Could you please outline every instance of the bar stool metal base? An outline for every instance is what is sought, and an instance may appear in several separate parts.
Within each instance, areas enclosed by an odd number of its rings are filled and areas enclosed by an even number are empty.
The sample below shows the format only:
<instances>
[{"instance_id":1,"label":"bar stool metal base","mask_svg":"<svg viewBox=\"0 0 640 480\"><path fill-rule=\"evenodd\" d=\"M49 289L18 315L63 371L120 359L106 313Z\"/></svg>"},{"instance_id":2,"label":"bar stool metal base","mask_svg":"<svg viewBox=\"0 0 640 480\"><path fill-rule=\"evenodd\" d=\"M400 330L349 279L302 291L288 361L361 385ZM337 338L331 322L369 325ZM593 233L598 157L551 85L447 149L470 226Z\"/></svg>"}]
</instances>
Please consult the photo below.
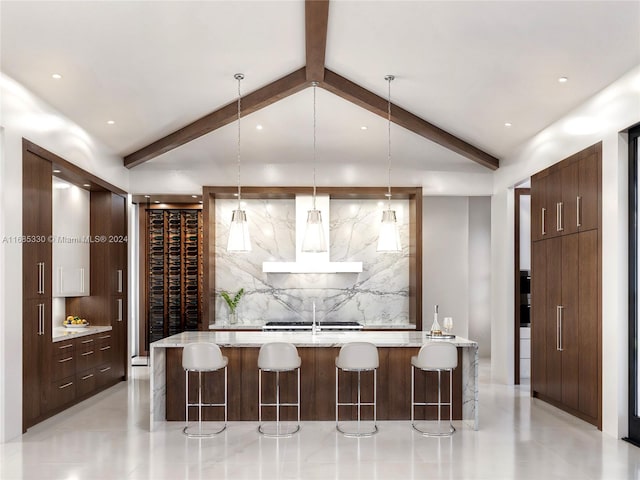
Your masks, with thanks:
<instances>
[{"instance_id":1,"label":"bar stool metal base","mask_svg":"<svg viewBox=\"0 0 640 480\"><path fill-rule=\"evenodd\" d=\"M211 438L225 431L227 427L227 369L225 365L224 370L224 403L202 403L202 371L197 371L198 375L198 403L189 403L189 370L185 370L185 418L186 424L182 431L183 434L189 438L194 438L198 439L207 438ZM213 431L203 431L202 412L202 407L224 407L224 422L223 427ZM198 418L197 427L188 425L188 413L190 407L198 407Z\"/></svg>"},{"instance_id":2,"label":"bar stool metal base","mask_svg":"<svg viewBox=\"0 0 640 480\"><path fill-rule=\"evenodd\" d=\"M424 436L429 437L447 437L452 435L456 430L452 423L452 375L453 369L420 369L424 371L436 371L438 374L438 402L415 402L415 371L416 367L412 364L411 389L412 408L411 411L411 425L414 430ZM416 424L415 417L415 406L438 406L438 419L431 422L436 424L438 429L437 431L423 429ZM449 371L449 403L443 403L441 397L441 375L442 371ZM442 406L449 406L449 425L446 431L439 431L442 425L441 410ZM426 419L423 423L429 422Z\"/></svg>"},{"instance_id":3,"label":"bar stool metal base","mask_svg":"<svg viewBox=\"0 0 640 480\"><path fill-rule=\"evenodd\" d=\"M259 421L258 432L264 436L270 438L284 438L291 437L301 429L300 420L300 367L296 368L297 374L297 403L280 403L280 370L275 370L276 376L276 403L262 403L262 372L272 370L263 369L259 369ZM280 421L280 407L297 407L297 424L291 425ZM262 422L262 407L275 407L276 411L276 422ZM292 371L290 370L281 370L284 371Z\"/></svg>"},{"instance_id":4,"label":"bar stool metal base","mask_svg":"<svg viewBox=\"0 0 640 480\"><path fill-rule=\"evenodd\" d=\"M338 374L340 369L336 366L336 378L335 382L336 402L336 430L346 437L351 437L355 438L364 437L369 437L378 433L376 405L377 379L377 369L372 369L374 374L373 395L373 402L361 402L361 372L366 370L348 370L344 369L343 371L353 371L357 372L358 380L358 385L357 389L358 397L356 402L339 402L339 393ZM348 430L344 428L348 422L339 422L339 406L357 406L358 417L357 420L349 422L357 425L357 430ZM361 410L361 406L373 406L374 410L373 429L362 431Z\"/></svg>"}]
</instances>

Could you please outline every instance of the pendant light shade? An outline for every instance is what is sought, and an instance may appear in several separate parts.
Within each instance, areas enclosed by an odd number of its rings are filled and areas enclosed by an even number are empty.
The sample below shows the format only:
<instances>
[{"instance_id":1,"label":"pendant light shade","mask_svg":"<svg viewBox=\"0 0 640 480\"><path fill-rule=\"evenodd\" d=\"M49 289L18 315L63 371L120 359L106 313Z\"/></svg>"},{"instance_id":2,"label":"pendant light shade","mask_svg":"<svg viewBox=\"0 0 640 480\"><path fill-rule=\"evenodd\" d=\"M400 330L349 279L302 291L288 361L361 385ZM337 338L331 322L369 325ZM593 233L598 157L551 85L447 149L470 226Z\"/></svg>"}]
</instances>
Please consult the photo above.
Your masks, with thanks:
<instances>
[{"instance_id":1,"label":"pendant light shade","mask_svg":"<svg viewBox=\"0 0 640 480\"><path fill-rule=\"evenodd\" d=\"M326 252L327 249L322 221L321 211L314 208L313 210L309 210L307 220L301 251L305 252L316 253Z\"/></svg>"},{"instance_id":2,"label":"pendant light shade","mask_svg":"<svg viewBox=\"0 0 640 480\"><path fill-rule=\"evenodd\" d=\"M243 210L237 209L233 211L229 234L227 250L230 251L236 251L240 252L245 251L251 251L251 244L246 216L246 212Z\"/></svg>"},{"instance_id":3,"label":"pendant light shade","mask_svg":"<svg viewBox=\"0 0 640 480\"><path fill-rule=\"evenodd\" d=\"M388 190L386 195L388 202L388 208L383 213L381 222L377 250L379 252L401 252L402 248L401 246L399 233L395 210L391 210L391 82L395 77L392 75L388 75L384 77L388 84Z\"/></svg>"},{"instance_id":4,"label":"pendant light shade","mask_svg":"<svg viewBox=\"0 0 640 480\"><path fill-rule=\"evenodd\" d=\"M246 214L241 208L241 195L240 172L240 137L241 99L240 83L245 75L239 73L234 76L238 83L238 103L237 118L238 122L237 163L237 170L238 192L237 191L238 204L237 208L233 211L228 240L227 251L236 252L244 252L251 251L251 244Z\"/></svg>"},{"instance_id":5,"label":"pendant light shade","mask_svg":"<svg viewBox=\"0 0 640 480\"><path fill-rule=\"evenodd\" d=\"M322 216L321 211L316 208L316 174L315 170L316 160L316 92L317 82L312 82L313 90L313 209L308 211L307 221L301 249L302 252L315 253L327 252L327 248L322 221Z\"/></svg>"},{"instance_id":6,"label":"pendant light shade","mask_svg":"<svg viewBox=\"0 0 640 480\"><path fill-rule=\"evenodd\" d=\"M394 210L387 209L383 213L379 235L377 250L379 252L396 252L401 251L401 246L399 232L397 227L396 214Z\"/></svg>"}]
</instances>

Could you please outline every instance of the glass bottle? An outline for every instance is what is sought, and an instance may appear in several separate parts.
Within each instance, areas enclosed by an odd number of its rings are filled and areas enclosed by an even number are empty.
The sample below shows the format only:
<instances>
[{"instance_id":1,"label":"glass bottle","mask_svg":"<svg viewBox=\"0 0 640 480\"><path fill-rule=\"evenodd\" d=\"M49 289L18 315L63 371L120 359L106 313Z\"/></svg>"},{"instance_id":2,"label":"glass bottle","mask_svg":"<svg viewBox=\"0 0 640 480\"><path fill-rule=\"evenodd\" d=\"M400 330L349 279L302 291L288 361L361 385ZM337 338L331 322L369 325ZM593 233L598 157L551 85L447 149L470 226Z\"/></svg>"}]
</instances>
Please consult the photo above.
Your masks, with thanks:
<instances>
[{"instance_id":1,"label":"glass bottle","mask_svg":"<svg viewBox=\"0 0 640 480\"><path fill-rule=\"evenodd\" d=\"M442 332L441 327L438 321L438 306L437 303L434 307L434 313L432 326L430 331L431 335L442 335Z\"/></svg>"}]
</instances>

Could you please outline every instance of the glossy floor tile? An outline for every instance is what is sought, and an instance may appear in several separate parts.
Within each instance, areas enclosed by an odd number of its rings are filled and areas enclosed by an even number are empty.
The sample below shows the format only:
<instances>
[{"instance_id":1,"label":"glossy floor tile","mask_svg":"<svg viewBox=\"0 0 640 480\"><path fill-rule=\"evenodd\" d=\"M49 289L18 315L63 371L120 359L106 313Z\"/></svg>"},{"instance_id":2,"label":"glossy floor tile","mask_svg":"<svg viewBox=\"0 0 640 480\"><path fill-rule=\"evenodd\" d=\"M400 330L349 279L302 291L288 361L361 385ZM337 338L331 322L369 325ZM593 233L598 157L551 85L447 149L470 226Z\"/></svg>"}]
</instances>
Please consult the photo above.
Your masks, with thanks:
<instances>
[{"instance_id":1,"label":"glossy floor tile","mask_svg":"<svg viewBox=\"0 0 640 480\"><path fill-rule=\"evenodd\" d=\"M480 431L474 431L457 424L458 431L450 438L425 438L414 432L408 422L381 422L379 435L363 439L346 438L336 432L332 422L305 422L300 433L291 438L274 439L258 436L255 422L234 422L217 438L202 440L188 439L181 434L181 423L168 423L152 433L148 432L148 367L133 367L130 379L34 427L19 439L0 445L0 479L54 479L58 480L119 479L159 480L166 479L249 479L253 480L290 479L390 479L521 479L525 480L552 479L640 479L640 449L602 434L593 427L529 396L528 387L511 387L490 383L486 364L482 364L480 380Z\"/></svg>"}]
</instances>

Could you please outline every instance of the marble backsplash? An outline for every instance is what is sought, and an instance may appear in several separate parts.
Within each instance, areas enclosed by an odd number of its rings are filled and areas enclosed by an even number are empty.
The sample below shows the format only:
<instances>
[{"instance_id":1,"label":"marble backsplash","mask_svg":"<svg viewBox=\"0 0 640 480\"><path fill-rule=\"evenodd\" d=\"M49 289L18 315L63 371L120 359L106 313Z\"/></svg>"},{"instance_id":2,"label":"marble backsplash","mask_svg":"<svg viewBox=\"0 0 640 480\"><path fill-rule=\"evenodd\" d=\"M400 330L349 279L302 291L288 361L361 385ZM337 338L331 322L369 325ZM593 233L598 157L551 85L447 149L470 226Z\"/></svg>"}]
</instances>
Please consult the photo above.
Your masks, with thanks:
<instances>
[{"instance_id":1,"label":"marble backsplash","mask_svg":"<svg viewBox=\"0 0 640 480\"><path fill-rule=\"evenodd\" d=\"M263 261L294 261L296 256L295 235L295 199L243 200L243 207L246 211L252 243L252 251L245 253L228 253L226 249L231 213L237 206L237 201L217 199L216 204L216 245L215 249L216 283L215 323L222 326L228 322L228 307L220 295L223 290L233 293L244 287L245 293L237 309L240 324L261 325L270 320L312 320L312 303L316 303L316 320L357 321L366 325L398 325L409 324L409 229L408 200L392 200L392 208L396 210L403 250L397 254L376 252L378 232L382 211L387 205L377 200L331 200L329 220L330 232L330 260L335 262L344 261L363 261L363 273L300 274L282 273L262 273Z\"/></svg>"}]
</instances>

